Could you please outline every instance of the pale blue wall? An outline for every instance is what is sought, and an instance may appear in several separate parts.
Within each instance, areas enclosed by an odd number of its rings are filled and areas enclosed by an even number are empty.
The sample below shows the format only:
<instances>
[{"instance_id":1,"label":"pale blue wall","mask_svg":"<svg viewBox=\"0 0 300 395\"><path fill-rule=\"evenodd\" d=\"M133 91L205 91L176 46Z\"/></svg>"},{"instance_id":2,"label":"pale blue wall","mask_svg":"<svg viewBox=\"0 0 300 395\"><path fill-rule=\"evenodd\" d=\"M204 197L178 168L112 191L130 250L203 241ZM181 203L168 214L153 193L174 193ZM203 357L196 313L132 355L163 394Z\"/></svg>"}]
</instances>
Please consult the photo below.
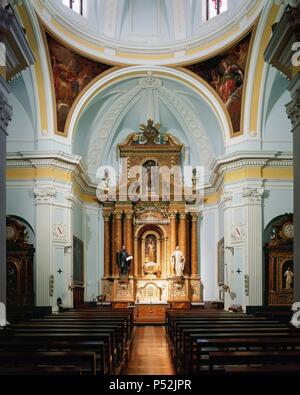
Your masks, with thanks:
<instances>
[{"instance_id":1,"label":"pale blue wall","mask_svg":"<svg viewBox=\"0 0 300 395\"><path fill-rule=\"evenodd\" d=\"M83 240L83 218L82 209L78 204L76 201L73 206L73 235L77 237L78 239Z\"/></svg>"},{"instance_id":2,"label":"pale blue wall","mask_svg":"<svg viewBox=\"0 0 300 395\"><path fill-rule=\"evenodd\" d=\"M99 295L99 285L100 279L103 275L103 258L102 260L103 253L103 249L98 248L99 243L98 236L98 230L99 226L98 217L95 212L90 212L84 211L84 229L86 250L85 254L86 274L86 281L85 300L88 301L92 300ZM103 229L100 233L101 240L103 237Z\"/></svg>"},{"instance_id":3,"label":"pale blue wall","mask_svg":"<svg viewBox=\"0 0 300 395\"><path fill-rule=\"evenodd\" d=\"M25 219L29 223L35 232L36 225L35 206L35 202L33 193L33 189L24 189L18 188L16 189L7 189L6 192L7 204L6 211L7 215L15 215Z\"/></svg>"},{"instance_id":4,"label":"pale blue wall","mask_svg":"<svg viewBox=\"0 0 300 395\"><path fill-rule=\"evenodd\" d=\"M201 220L200 239L200 243L199 245L201 257L201 281L203 285L203 299L207 301L218 299L217 288L217 235L218 231L217 226L216 209L211 210L205 210L203 213L203 219Z\"/></svg>"},{"instance_id":5,"label":"pale blue wall","mask_svg":"<svg viewBox=\"0 0 300 395\"><path fill-rule=\"evenodd\" d=\"M290 188L284 189L270 189L266 186L266 194L264 199L263 216L264 225L263 228L265 228L272 219L280 215L287 213L293 213L293 195L292 182Z\"/></svg>"}]
</instances>

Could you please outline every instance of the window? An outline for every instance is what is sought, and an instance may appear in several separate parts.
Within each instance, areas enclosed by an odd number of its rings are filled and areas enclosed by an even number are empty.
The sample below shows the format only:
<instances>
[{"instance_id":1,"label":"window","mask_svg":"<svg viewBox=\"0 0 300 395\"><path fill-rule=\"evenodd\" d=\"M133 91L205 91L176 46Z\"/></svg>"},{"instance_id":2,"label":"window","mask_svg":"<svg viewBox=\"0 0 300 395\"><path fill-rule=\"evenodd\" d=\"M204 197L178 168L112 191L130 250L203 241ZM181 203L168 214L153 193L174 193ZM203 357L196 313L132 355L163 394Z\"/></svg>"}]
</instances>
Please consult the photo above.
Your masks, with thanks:
<instances>
[{"instance_id":1,"label":"window","mask_svg":"<svg viewBox=\"0 0 300 395\"><path fill-rule=\"evenodd\" d=\"M220 14L228 10L228 0L207 0L207 20L211 19Z\"/></svg>"},{"instance_id":2,"label":"window","mask_svg":"<svg viewBox=\"0 0 300 395\"><path fill-rule=\"evenodd\" d=\"M81 15L85 14L84 13L83 0L63 0L63 4L71 9L77 13Z\"/></svg>"}]
</instances>

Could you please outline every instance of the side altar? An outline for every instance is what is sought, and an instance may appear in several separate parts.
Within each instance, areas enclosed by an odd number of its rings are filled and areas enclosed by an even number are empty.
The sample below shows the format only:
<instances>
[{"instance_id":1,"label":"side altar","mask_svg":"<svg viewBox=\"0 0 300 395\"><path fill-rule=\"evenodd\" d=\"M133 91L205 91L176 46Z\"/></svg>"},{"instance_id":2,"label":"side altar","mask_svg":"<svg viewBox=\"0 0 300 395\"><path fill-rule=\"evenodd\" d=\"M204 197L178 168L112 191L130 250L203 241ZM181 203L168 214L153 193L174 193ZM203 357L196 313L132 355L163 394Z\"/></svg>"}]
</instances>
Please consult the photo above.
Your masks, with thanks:
<instances>
[{"instance_id":1,"label":"side altar","mask_svg":"<svg viewBox=\"0 0 300 395\"><path fill-rule=\"evenodd\" d=\"M199 208L196 197L196 172L192 172L190 188L184 187L183 178L180 171L184 148L170 133L160 133L160 125L153 125L153 120L148 120L148 125L140 125L140 132L130 134L123 143L117 147L122 169L117 186L109 186L110 175L107 170L103 179L103 193L106 199L103 203L104 231L104 275L102 279L102 292L106 299L112 302L113 307L118 308L127 307L128 303L135 303L139 311L153 310L154 304L159 310L168 305L180 308L189 306L191 302L201 302L200 278L198 271L198 228Z\"/></svg>"}]
</instances>

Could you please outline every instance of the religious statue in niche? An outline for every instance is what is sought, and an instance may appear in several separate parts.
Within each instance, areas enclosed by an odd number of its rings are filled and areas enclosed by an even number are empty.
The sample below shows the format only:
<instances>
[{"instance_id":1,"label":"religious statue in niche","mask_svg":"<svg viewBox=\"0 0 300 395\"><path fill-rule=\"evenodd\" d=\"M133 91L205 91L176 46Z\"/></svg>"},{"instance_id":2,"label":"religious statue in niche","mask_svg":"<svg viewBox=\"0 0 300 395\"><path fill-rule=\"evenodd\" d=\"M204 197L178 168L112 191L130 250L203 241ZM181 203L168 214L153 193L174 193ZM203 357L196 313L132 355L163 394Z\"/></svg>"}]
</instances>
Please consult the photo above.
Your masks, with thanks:
<instances>
[{"instance_id":1,"label":"religious statue in niche","mask_svg":"<svg viewBox=\"0 0 300 395\"><path fill-rule=\"evenodd\" d=\"M146 262L151 262L155 263L157 261L156 252L156 237L153 235L148 235L146 238L146 244L145 242L146 252Z\"/></svg>"},{"instance_id":2,"label":"religious statue in niche","mask_svg":"<svg viewBox=\"0 0 300 395\"><path fill-rule=\"evenodd\" d=\"M172 271L175 272L176 277L182 277L183 275L185 264L185 258L182 252L179 247L178 245L171 255L170 260Z\"/></svg>"},{"instance_id":3,"label":"religious statue in niche","mask_svg":"<svg viewBox=\"0 0 300 395\"><path fill-rule=\"evenodd\" d=\"M156 235L147 235L145 241L145 262L143 267L145 276L146 275L155 275L159 277L160 274L159 265L157 262L157 240L155 236Z\"/></svg>"},{"instance_id":4,"label":"religious statue in niche","mask_svg":"<svg viewBox=\"0 0 300 395\"><path fill-rule=\"evenodd\" d=\"M124 244L122 247L122 250L117 252L117 263L119 270L120 276L128 276L130 271L131 259L132 261L133 257L129 255L126 249L126 247Z\"/></svg>"},{"instance_id":5,"label":"religious statue in niche","mask_svg":"<svg viewBox=\"0 0 300 395\"><path fill-rule=\"evenodd\" d=\"M284 266L283 265L283 288L288 291L291 291L293 288L293 280L294 274L292 270L292 263L293 262L289 261L287 262L286 262ZM284 270L286 268L288 269Z\"/></svg>"}]
</instances>

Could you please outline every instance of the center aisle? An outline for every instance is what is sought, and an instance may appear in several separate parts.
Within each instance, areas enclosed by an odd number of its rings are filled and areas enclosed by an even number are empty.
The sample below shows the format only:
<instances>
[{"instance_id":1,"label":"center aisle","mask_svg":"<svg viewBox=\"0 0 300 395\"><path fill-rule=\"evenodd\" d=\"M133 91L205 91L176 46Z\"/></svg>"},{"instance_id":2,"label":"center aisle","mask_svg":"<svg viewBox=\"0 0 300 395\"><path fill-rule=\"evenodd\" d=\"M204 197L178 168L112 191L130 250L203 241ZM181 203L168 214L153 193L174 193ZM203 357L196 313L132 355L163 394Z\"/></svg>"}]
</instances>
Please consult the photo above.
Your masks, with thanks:
<instances>
[{"instance_id":1,"label":"center aisle","mask_svg":"<svg viewBox=\"0 0 300 395\"><path fill-rule=\"evenodd\" d=\"M169 346L167 340L164 326L137 326L135 332L133 341L131 357L128 363L127 368L124 373L130 375L174 375L175 371Z\"/></svg>"}]
</instances>

